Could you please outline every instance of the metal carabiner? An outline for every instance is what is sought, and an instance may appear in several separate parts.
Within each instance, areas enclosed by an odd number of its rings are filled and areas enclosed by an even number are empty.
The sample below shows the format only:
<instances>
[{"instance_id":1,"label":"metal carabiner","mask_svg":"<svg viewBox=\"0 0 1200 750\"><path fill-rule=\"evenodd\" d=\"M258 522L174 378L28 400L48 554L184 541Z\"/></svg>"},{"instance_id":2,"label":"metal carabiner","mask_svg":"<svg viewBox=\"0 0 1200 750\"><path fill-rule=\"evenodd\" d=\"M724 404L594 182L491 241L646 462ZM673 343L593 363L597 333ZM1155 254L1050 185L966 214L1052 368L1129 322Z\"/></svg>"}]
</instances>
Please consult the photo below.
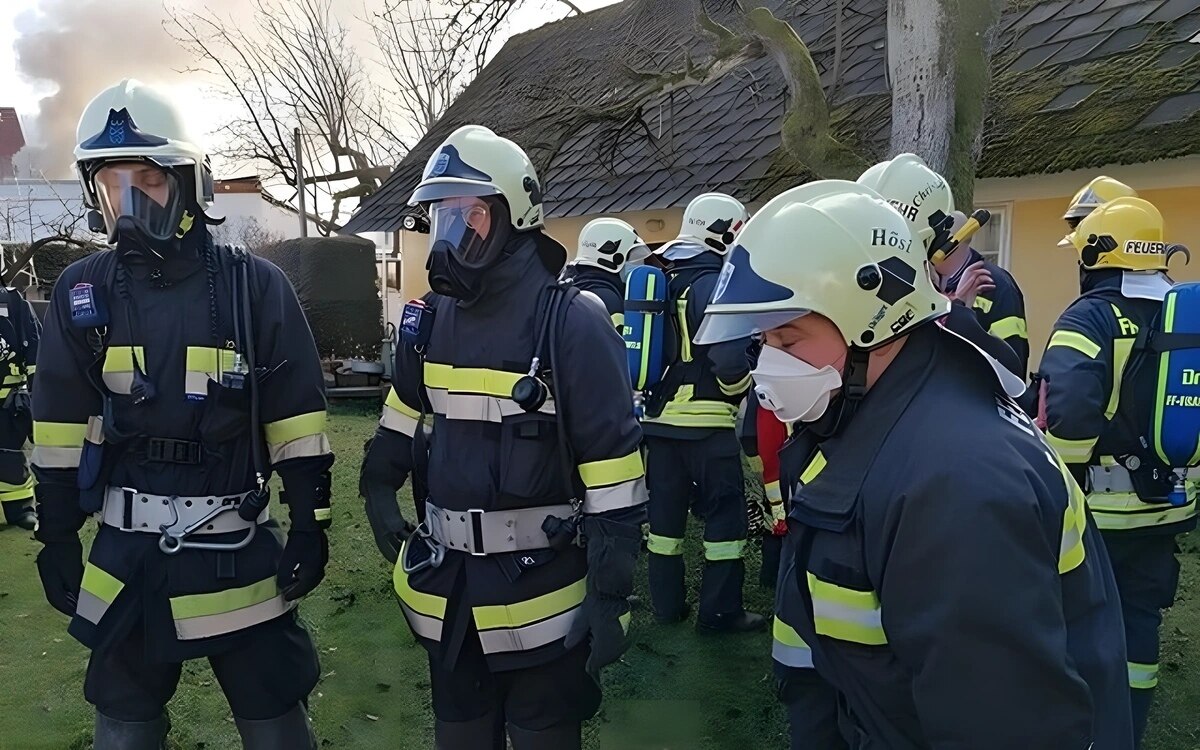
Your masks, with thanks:
<instances>
[{"instance_id":1,"label":"metal carabiner","mask_svg":"<svg viewBox=\"0 0 1200 750\"><path fill-rule=\"evenodd\" d=\"M238 504L225 502L182 529L175 529L180 519L175 503L178 498L173 495L168 504L173 518L171 522L160 526L161 534L158 545L162 552L169 555L174 555L186 548L219 551L234 551L242 549L249 545L257 531L257 524L250 525L246 536L236 543L190 542L186 539L198 529L219 515L237 508Z\"/></svg>"},{"instance_id":2,"label":"metal carabiner","mask_svg":"<svg viewBox=\"0 0 1200 750\"><path fill-rule=\"evenodd\" d=\"M422 571L430 567L439 568L445 557L445 547L433 540L426 524L422 522L409 537L410 541L415 537L425 543L430 552L428 557L413 565L408 564L408 550L406 546L402 551L401 565L404 572L408 575Z\"/></svg>"}]
</instances>

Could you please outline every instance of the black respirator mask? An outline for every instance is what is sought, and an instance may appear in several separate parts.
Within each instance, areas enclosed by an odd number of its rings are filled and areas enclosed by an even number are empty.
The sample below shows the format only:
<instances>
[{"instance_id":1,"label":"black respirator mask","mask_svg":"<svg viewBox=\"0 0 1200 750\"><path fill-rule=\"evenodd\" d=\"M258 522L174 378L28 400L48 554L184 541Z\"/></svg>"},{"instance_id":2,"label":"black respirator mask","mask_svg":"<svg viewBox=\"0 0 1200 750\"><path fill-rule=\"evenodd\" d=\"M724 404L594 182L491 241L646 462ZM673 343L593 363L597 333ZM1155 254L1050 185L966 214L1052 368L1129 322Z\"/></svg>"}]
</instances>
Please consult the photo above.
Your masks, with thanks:
<instances>
[{"instance_id":1,"label":"black respirator mask","mask_svg":"<svg viewBox=\"0 0 1200 750\"><path fill-rule=\"evenodd\" d=\"M109 163L98 168L92 178L103 228L107 233L109 243L115 245L119 254L135 254L163 259L179 247L181 237L191 228L196 214L188 211L189 193L179 172L143 161Z\"/></svg>"},{"instance_id":2,"label":"black respirator mask","mask_svg":"<svg viewBox=\"0 0 1200 750\"><path fill-rule=\"evenodd\" d=\"M427 266L430 288L436 293L464 301L474 301L482 294L484 278L489 270L501 260L511 234L509 214L505 202L497 196L449 199L430 204L427 209L430 217L430 252Z\"/></svg>"}]
</instances>

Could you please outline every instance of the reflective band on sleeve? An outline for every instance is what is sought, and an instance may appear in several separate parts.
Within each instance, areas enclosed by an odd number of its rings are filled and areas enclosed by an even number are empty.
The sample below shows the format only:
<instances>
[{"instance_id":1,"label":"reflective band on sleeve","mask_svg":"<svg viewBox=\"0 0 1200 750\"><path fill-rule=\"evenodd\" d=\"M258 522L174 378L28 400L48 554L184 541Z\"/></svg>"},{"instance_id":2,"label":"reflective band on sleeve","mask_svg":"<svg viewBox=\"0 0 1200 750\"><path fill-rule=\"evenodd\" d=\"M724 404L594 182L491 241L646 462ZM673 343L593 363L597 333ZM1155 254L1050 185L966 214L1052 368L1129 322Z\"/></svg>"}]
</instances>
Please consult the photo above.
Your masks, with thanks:
<instances>
[{"instance_id":1,"label":"reflective band on sleeve","mask_svg":"<svg viewBox=\"0 0 1200 750\"><path fill-rule=\"evenodd\" d=\"M1070 499L1064 513L1063 529L1059 555L1059 573L1065 574L1077 568L1084 562L1086 555L1083 537L1086 526L1086 503L1083 493L1072 478L1065 466L1061 466L1069 494Z\"/></svg>"},{"instance_id":2,"label":"reflective band on sleeve","mask_svg":"<svg viewBox=\"0 0 1200 750\"><path fill-rule=\"evenodd\" d=\"M290 459L327 455L332 452L327 436L322 432L321 434L305 436L279 445L269 443L268 447L271 464L277 464Z\"/></svg>"},{"instance_id":3,"label":"reflective band on sleeve","mask_svg":"<svg viewBox=\"0 0 1200 750\"><path fill-rule=\"evenodd\" d=\"M1051 432L1047 432L1046 436L1049 443L1056 451L1061 458L1068 463L1075 464L1087 463L1090 459L1099 437L1081 440L1069 440L1058 437Z\"/></svg>"},{"instance_id":4,"label":"reflective band on sleeve","mask_svg":"<svg viewBox=\"0 0 1200 750\"><path fill-rule=\"evenodd\" d=\"M619 484L644 476L644 469L640 451L635 451L623 457L596 461L580 464L578 468L580 477L586 487L593 488Z\"/></svg>"},{"instance_id":5,"label":"reflective band on sleeve","mask_svg":"<svg viewBox=\"0 0 1200 750\"><path fill-rule=\"evenodd\" d=\"M795 630L776 615L773 625L773 637L772 656L774 660L785 666L796 668L813 668L813 660L812 651Z\"/></svg>"},{"instance_id":6,"label":"reflective band on sleeve","mask_svg":"<svg viewBox=\"0 0 1200 750\"><path fill-rule=\"evenodd\" d=\"M977 295L972 306L975 308L986 314L993 308L993 301L981 295Z\"/></svg>"},{"instance_id":7,"label":"reflective band on sleeve","mask_svg":"<svg viewBox=\"0 0 1200 750\"><path fill-rule=\"evenodd\" d=\"M851 589L818 579L813 573L807 572L807 580L813 603L814 628L817 634L840 640L869 645L886 645L887 639L882 624L880 602L876 592Z\"/></svg>"},{"instance_id":8,"label":"reflective band on sleeve","mask_svg":"<svg viewBox=\"0 0 1200 750\"><path fill-rule=\"evenodd\" d=\"M1106 420L1111 421L1116 413L1119 404L1125 368L1130 358L1135 341L1133 338L1114 339L1113 344L1114 354L1112 368L1112 380L1110 397L1105 412Z\"/></svg>"},{"instance_id":9,"label":"reflective band on sleeve","mask_svg":"<svg viewBox=\"0 0 1200 750\"><path fill-rule=\"evenodd\" d=\"M78 468L82 455L82 448L73 448L51 447L39 445L35 445L31 455L30 463L41 468L60 468L71 469Z\"/></svg>"},{"instance_id":10,"label":"reflective band on sleeve","mask_svg":"<svg viewBox=\"0 0 1200 750\"><path fill-rule=\"evenodd\" d=\"M740 540L716 542L711 542L706 540L703 544L705 553L705 560L712 561L737 560L743 557L746 540Z\"/></svg>"},{"instance_id":11,"label":"reflective band on sleeve","mask_svg":"<svg viewBox=\"0 0 1200 750\"><path fill-rule=\"evenodd\" d=\"M267 442L273 444L280 444L305 437L322 434L325 429L327 421L327 412L322 410L299 415L273 422L265 423L263 427Z\"/></svg>"},{"instance_id":12,"label":"reflective band on sleeve","mask_svg":"<svg viewBox=\"0 0 1200 750\"><path fill-rule=\"evenodd\" d=\"M1152 689L1158 685L1159 664L1142 664L1131 662L1127 662L1129 684L1132 689Z\"/></svg>"},{"instance_id":13,"label":"reflective band on sleeve","mask_svg":"<svg viewBox=\"0 0 1200 750\"><path fill-rule=\"evenodd\" d=\"M1080 352L1090 359L1095 359L1101 351L1101 346L1090 340L1083 334L1071 331L1060 330L1053 333L1046 348L1061 347L1073 349Z\"/></svg>"},{"instance_id":14,"label":"reflective band on sleeve","mask_svg":"<svg viewBox=\"0 0 1200 750\"><path fill-rule=\"evenodd\" d=\"M825 467L827 462L823 454L818 452L813 458L809 464L802 473L799 481L802 484L807 484L817 477Z\"/></svg>"},{"instance_id":15,"label":"reflective band on sleeve","mask_svg":"<svg viewBox=\"0 0 1200 750\"><path fill-rule=\"evenodd\" d=\"M1012 316L995 322L989 327L988 332L992 335L1003 340L1014 337L1018 337L1024 339L1028 339L1027 324L1023 318Z\"/></svg>"},{"instance_id":16,"label":"reflective band on sleeve","mask_svg":"<svg viewBox=\"0 0 1200 750\"><path fill-rule=\"evenodd\" d=\"M751 383L751 377L749 373L741 379L733 383L728 383L718 378L717 380L718 386L722 393L728 396L736 396L748 390Z\"/></svg>"},{"instance_id":17,"label":"reflective band on sleeve","mask_svg":"<svg viewBox=\"0 0 1200 750\"><path fill-rule=\"evenodd\" d=\"M42 422L34 421L33 426L33 442L37 445L52 447L77 448L82 447L87 431L87 423L70 423Z\"/></svg>"},{"instance_id":18,"label":"reflective band on sleeve","mask_svg":"<svg viewBox=\"0 0 1200 750\"><path fill-rule=\"evenodd\" d=\"M584 513L593 514L633 507L643 504L648 501L648 496L646 482L644 477L637 478L614 486L598 488L590 488L586 490L582 509Z\"/></svg>"},{"instance_id":19,"label":"reflective band on sleeve","mask_svg":"<svg viewBox=\"0 0 1200 750\"><path fill-rule=\"evenodd\" d=\"M650 553L667 556L679 556L683 554L683 548L684 540L681 538L676 538L661 536L650 532L647 539L647 549Z\"/></svg>"},{"instance_id":20,"label":"reflective band on sleeve","mask_svg":"<svg viewBox=\"0 0 1200 750\"><path fill-rule=\"evenodd\" d=\"M764 492L769 504L773 505L782 504L783 501L780 482L778 480L764 484Z\"/></svg>"}]
</instances>

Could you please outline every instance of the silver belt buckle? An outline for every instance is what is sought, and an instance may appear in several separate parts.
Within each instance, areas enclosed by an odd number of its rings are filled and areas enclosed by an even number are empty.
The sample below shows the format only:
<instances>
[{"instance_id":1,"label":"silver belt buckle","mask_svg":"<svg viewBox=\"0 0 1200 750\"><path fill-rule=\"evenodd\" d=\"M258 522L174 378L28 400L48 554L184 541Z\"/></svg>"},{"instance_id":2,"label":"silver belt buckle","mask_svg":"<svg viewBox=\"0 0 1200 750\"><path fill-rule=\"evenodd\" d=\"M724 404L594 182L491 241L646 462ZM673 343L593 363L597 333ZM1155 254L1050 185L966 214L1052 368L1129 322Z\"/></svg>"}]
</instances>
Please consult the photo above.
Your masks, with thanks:
<instances>
[{"instance_id":1,"label":"silver belt buckle","mask_svg":"<svg viewBox=\"0 0 1200 750\"><path fill-rule=\"evenodd\" d=\"M486 512L481 509L470 509L466 511L467 537L469 540L469 554L476 557L486 557L488 553L485 549L483 525L483 519ZM475 524L478 519L478 525Z\"/></svg>"}]
</instances>

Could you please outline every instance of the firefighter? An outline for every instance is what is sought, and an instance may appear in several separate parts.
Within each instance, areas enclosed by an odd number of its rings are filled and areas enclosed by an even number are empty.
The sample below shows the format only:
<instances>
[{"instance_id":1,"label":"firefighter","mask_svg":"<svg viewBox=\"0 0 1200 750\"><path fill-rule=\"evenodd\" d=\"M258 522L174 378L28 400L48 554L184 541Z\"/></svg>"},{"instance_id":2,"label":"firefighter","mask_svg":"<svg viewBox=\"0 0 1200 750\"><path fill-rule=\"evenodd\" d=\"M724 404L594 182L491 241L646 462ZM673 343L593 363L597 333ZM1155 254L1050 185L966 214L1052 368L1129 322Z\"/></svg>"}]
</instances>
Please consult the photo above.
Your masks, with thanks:
<instances>
[{"instance_id":1,"label":"firefighter","mask_svg":"<svg viewBox=\"0 0 1200 750\"><path fill-rule=\"evenodd\" d=\"M1072 232L1084 218L1101 205L1117 198L1126 197L1138 197L1137 192L1128 185L1113 178L1103 175L1093 179L1073 196L1063 217ZM1058 245L1062 247L1071 247L1073 243L1069 232Z\"/></svg>"},{"instance_id":2,"label":"firefighter","mask_svg":"<svg viewBox=\"0 0 1200 750\"><path fill-rule=\"evenodd\" d=\"M37 352L41 331L41 324L29 304L17 289L9 287L0 291L0 358L6 369L0 391L0 485L0 502L6 523L27 530L33 530L35 526L33 477L29 470L23 447L31 437L32 427L28 381L35 373Z\"/></svg>"},{"instance_id":3,"label":"firefighter","mask_svg":"<svg viewBox=\"0 0 1200 750\"><path fill-rule=\"evenodd\" d=\"M1136 737L1142 737L1159 671L1159 629L1163 609L1173 604L1179 576L1177 537L1196 526L1196 485L1191 481L1177 503L1170 500L1172 466L1166 466L1144 440L1151 425L1158 378L1158 360L1137 351L1138 333L1155 324L1172 283L1165 273L1168 259L1162 215L1151 203L1134 197L1119 197L1094 208L1069 235L1081 266L1081 293L1056 322L1041 362L1040 373L1048 385L1044 404L1049 439L1089 492L1087 501L1112 559L1123 610Z\"/></svg>"},{"instance_id":4,"label":"firefighter","mask_svg":"<svg viewBox=\"0 0 1200 750\"><path fill-rule=\"evenodd\" d=\"M691 339L716 288L724 260L747 217L744 206L727 195L711 193L698 196L685 209L680 236L655 251L667 265L669 308L676 311L674 329L679 341L662 382L653 388L646 402L647 481L650 494L649 517L649 588L655 617L661 622L678 622L689 616L684 577L683 544L689 508L704 521L705 565L700 588L696 629L703 633L744 632L766 629L766 619L743 608L744 553L748 527L740 448L735 428L738 408L751 382L746 356L750 340L729 342L716 346L694 346Z\"/></svg>"},{"instance_id":5,"label":"firefighter","mask_svg":"<svg viewBox=\"0 0 1200 750\"><path fill-rule=\"evenodd\" d=\"M563 278L579 289L596 295L604 305L616 329L620 332L624 327L624 311L625 281L632 269L644 262L651 252L630 224L615 218L601 218L589 222L580 233L576 259L564 269Z\"/></svg>"},{"instance_id":6,"label":"firefighter","mask_svg":"<svg viewBox=\"0 0 1200 750\"><path fill-rule=\"evenodd\" d=\"M974 310L982 328L1006 343L1018 357L1021 373L1028 373L1029 346L1023 294L1012 275L1006 270L987 260L972 247L969 237L941 261L934 264L941 290L953 299L959 300ZM959 210L951 213L954 222L951 231L956 232L967 223L968 217Z\"/></svg>"},{"instance_id":7,"label":"firefighter","mask_svg":"<svg viewBox=\"0 0 1200 750\"><path fill-rule=\"evenodd\" d=\"M1012 351L982 330L968 309L953 304L933 286L925 254L904 217L864 185L828 180L787 191L760 210L743 231L696 341L705 345L763 332L766 344L753 372L758 401L787 422L802 422L822 458L791 499L780 612L812 654L816 670L839 692L839 723L855 747L1085 748L1130 748L1132 743L1121 628L1115 586L1103 546L1086 518L1083 493L1033 425L1011 399L1024 385L992 352Z\"/></svg>"},{"instance_id":8,"label":"firefighter","mask_svg":"<svg viewBox=\"0 0 1200 750\"><path fill-rule=\"evenodd\" d=\"M609 317L574 287L555 283L566 258L565 249L544 232L541 183L524 150L486 128L468 125L454 132L433 154L410 201L430 213L430 296L407 305L391 392L365 458L360 487L381 550L395 563L394 584L409 626L428 651L437 749L505 748L505 733L516 750L568 750L581 747L581 722L594 715L600 703L599 670L619 659L627 647L630 596L646 499L640 428L633 414L624 346ZM399 514L395 494L411 473L420 502L415 533Z\"/></svg>"},{"instance_id":9,"label":"firefighter","mask_svg":"<svg viewBox=\"0 0 1200 750\"><path fill-rule=\"evenodd\" d=\"M72 618L68 631L91 650L83 694L95 707L95 750L148 750L162 747L169 724L164 713L187 659L207 657L229 703L245 749L316 748L304 705L320 673L316 651L296 612L296 603L322 580L328 552L330 446L324 433L326 406L317 350L294 292L281 271L267 262L212 244L207 213L213 198L208 158L190 135L183 113L162 93L132 79L102 91L81 114L75 158L93 226L105 232L111 248L74 263L58 278L49 304L33 392L34 472L37 478L39 570L49 604ZM265 482L273 472L279 474L291 524L284 544L271 516ZM90 513L100 522L85 566L81 561L80 530Z\"/></svg>"}]
</instances>

